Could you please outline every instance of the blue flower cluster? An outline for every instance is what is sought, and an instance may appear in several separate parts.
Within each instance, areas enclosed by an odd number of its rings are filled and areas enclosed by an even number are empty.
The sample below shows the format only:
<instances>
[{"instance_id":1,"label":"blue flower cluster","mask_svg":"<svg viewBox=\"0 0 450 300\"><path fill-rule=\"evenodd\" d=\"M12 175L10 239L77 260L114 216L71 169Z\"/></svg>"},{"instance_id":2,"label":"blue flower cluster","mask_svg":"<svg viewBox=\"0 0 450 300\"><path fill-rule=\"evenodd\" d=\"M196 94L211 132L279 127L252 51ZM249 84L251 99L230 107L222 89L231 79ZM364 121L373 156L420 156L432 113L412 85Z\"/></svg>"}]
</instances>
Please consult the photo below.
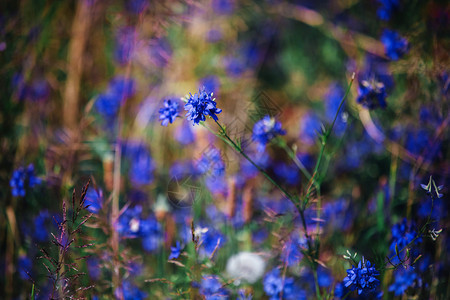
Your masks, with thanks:
<instances>
[{"instance_id":1,"label":"blue flower cluster","mask_svg":"<svg viewBox=\"0 0 450 300\"><path fill-rule=\"evenodd\" d=\"M14 171L11 179L10 180L10 185L13 197L24 197L26 193L26 188L27 186L31 188L41 183L41 179L35 176L34 164L30 164L26 169L24 167L20 167Z\"/></svg>"},{"instance_id":2,"label":"blue flower cluster","mask_svg":"<svg viewBox=\"0 0 450 300\"><path fill-rule=\"evenodd\" d=\"M228 291L222 287L222 285L219 280L220 279L216 276L204 276L202 279L199 290L200 294L202 295L208 300L228 299Z\"/></svg>"},{"instance_id":3,"label":"blue flower cluster","mask_svg":"<svg viewBox=\"0 0 450 300\"><path fill-rule=\"evenodd\" d=\"M161 226L156 219L152 216L145 218L142 217L142 207L138 205L127 209L119 218L119 220L116 226L116 229L122 238L142 238L142 245L145 250L151 252L156 250L160 245L162 241L162 230Z\"/></svg>"},{"instance_id":4,"label":"blue flower cluster","mask_svg":"<svg viewBox=\"0 0 450 300\"><path fill-rule=\"evenodd\" d=\"M385 100L387 96L385 85L383 82L379 81L373 77L372 78L359 80L357 102L369 109L374 109L379 107L383 108L386 107L386 102Z\"/></svg>"},{"instance_id":5,"label":"blue flower cluster","mask_svg":"<svg viewBox=\"0 0 450 300\"><path fill-rule=\"evenodd\" d=\"M193 124L199 124L200 121L205 121L207 116L212 117L216 122L218 119L216 114L221 114L222 110L216 107L215 97L212 99L213 93L208 93L205 88L201 88L198 93L193 94L192 96L191 92L189 97L186 98L187 102L185 105L185 110L189 112L186 115L188 120L193 121Z\"/></svg>"},{"instance_id":6,"label":"blue flower cluster","mask_svg":"<svg viewBox=\"0 0 450 300\"><path fill-rule=\"evenodd\" d=\"M390 30L385 30L381 37L381 41L384 45L386 55L392 60L396 60L400 59L403 55L407 53L409 47L407 39L400 36L397 32Z\"/></svg>"},{"instance_id":7,"label":"blue flower cluster","mask_svg":"<svg viewBox=\"0 0 450 300\"><path fill-rule=\"evenodd\" d=\"M363 256L363 260L359 262L357 267L352 266L352 268L347 270L347 276L344 280L345 287L350 287L351 291L357 290L359 295L362 294L369 294L373 292L379 284L379 281L376 277L380 275L378 271L374 268L376 267L369 262L371 261L365 261Z\"/></svg>"},{"instance_id":8,"label":"blue flower cluster","mask_svg":"<svg viewBox=\"0 0 450 300\"><path fill-rule=\"evenodd\" d=\"M415 239L418 234L413 223L409 224L405 217L400 223L396 224L392 227L392 238L390 246L391 255L394 255L397 247L399 251L400 251L414 240L414 244L418 244L422 241L421 237ZM399 263L399 259L397 256L391 261L394 263ZM411 256L417 256L413 248Z\"/></svg>"},{"instance_id":9,"label":"blue flower cluster","mask_svg":"<svg viewBox=\"0 0 450 300\"><path fill-rule=\"evenodd\" d=\"M167 126L169 122L171 125L179 114L178 108L179 110L179 106L178 102L170 100L164 100L164 107L159 110L160 116L159 118L162 126Z\"/></svg>"},{"instance_id":10,"label":"blue flower cluster","mask_svg":"<svg viewBox=\"0 0 450 300\"><path fill-rule=\"evenodd\" d=\"M389 291L394 292L395 296L399 296L403 295L408 288L414 285L415 282L417 278L417 274L416 274L414 269L410 267L406 270L402 269L400 269L396 272L394 277L395 279L394 283L390 286L389 287Z\"/></svg>"},{"instance_id":11,"label":"blue flower cluster","mask_svg":"<svg viewBox=\"0 0 450 300\"><path fill-rule=\"evenodd\" d=\"M135 84L133 80L129 79L120 76L116 76L118 77L113 78L109 84L107 90L99 95L95 103L95 107L98 113L100 113L105 119L109 120L114 118L123 102L127 99L131 97L135 94Z\"/></svg>"},{"instance_id":12,"label":"blue flower cluster","mask_svg":"<svg viewBox=\"0 0 450 300\"><path fill-rule=\"evenodd\" d=\"M269 116L267 114L264 118L257 122L255 124L253 128L252 139L258 144L257 147L260 152L264 151L267 143L268 143L274 138L279 135L283 135L287 133L282 129L282 126L280 122Z\"/></svg>"},{"instance_id":13,"label":"blue flower cluster","mask_svg":"<svg viewBox=\"0 0 450 300\"><path fill-rule=\"evenodd\" d=\"M173 259L177 259L180 255L183 249L183 247L178 240L175 247L171 247L171 253L169 257L169 260Z\"/></svg>"},{"instance_id":14,"label":"blue flower cluster","mask_svg":"<svg viewBox=\"0 0 450 300\"><path fill-rule=\"evenodd\" d=\"M295 283L293 278L289 277L285 277L281 276L279 268L275 268L268 272L265 276L263 281L264 289L265 293L270 297L269 299L273 300L280 299L281 294L283 299L296 299L300 300L302 299L306 299L306 293L298 287Z\"/></svg>"}]
</instances>

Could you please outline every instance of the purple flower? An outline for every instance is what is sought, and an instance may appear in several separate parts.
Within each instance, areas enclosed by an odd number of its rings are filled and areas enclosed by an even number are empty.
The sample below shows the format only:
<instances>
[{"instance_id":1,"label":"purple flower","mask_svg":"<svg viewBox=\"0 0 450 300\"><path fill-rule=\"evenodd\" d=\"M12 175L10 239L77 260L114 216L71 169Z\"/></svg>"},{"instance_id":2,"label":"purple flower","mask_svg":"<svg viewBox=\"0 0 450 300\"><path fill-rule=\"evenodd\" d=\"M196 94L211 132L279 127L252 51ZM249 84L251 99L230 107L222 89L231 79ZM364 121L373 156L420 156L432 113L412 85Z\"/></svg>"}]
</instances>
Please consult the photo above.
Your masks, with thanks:
<instances>
[{"instance_id":1,"label":"purple flower","mask_svg":"<svg viewBox=\"0 0 450 300\"><path fill-rule=\"evenodd\" d=\"M212 117L216 122L218 119L216 114L220 114L223 110L216 108L215 98L212 98L213 94L206 92L205 88L200 89L198 95L196 92L193 96L190 92L190 96L187 99L187 103L185 104L185 108L188 112L186 115L188 120L193 121L193 124L199 124L200 121L205 121L207 116Z\"/></svg>"},{"instance_id":2,"label":"purple flower","mask_svg":"<svg viewBox=\"0 0 450 300\"><path fill-rule=\"evenodd\" d=\"M172 124L175 120L178 115L178 110L179 106L178 102L170 100L164 100L164 107L159 110L160 116L159 118L162 126L167 126L169 122L170 123Z\"/></svg>"},{"instance_id":3,"label":"purple flower","mask_svg":"<svg viewBox=\"0 0 450 300\"><path fill-rule=\"evenodd\" d=\"M384 30L384 31L381 37L381 41L384 45L386 55L392 60L396 60L400 59L403 55L407 53L409 47L407 39L400 36L397 32L390 30Z\"/></svg>"},{"instance_id":4,"label":"purple flower","mask_svg":"<svg viewBox=\"0 0 450 300\"><path fill-rule=\"evenodd\" d=\"M286 132L282 128L280 122L271 117L267 115L262 119L260 121L256 122L253 128L252 138L258 145L258 151L262 152L265 150L266 144L270 142L274 138L279 135L284 135Z\"/></svg>"}]
</instances>

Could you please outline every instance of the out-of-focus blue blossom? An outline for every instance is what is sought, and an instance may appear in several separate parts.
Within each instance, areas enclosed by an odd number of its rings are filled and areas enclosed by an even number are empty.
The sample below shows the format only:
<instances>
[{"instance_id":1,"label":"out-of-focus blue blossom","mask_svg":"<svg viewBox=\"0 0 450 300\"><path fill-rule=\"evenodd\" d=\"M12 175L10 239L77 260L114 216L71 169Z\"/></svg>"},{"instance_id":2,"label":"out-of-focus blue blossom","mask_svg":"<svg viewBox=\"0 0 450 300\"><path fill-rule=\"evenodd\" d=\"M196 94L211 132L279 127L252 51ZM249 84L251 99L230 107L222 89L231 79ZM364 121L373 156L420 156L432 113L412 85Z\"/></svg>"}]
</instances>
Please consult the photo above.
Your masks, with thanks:
<instances>
[{"instance_id":1,"label":"out-of-focus blue blossom","mask_svg":"<svg viewBox=\"0 0 450 300\"><path fill-rule=\"evenodd\" d=\"M125 100L131 97L135 94L135 82L131 79L127 79L121 76L117 76L111 80L106 91L100 94L97 98L95 105L97 112L101 114L105 119L110 120L115 117L120 107Z\"/></svg>"},{"instance_id":2,"label":"out-of-focus blue blossom","mask_svg":"<svg viewBox=\"0 0 450 300\"><path fill-rule=\"evenodd\" d=\"M30 164L26 169L24 167L20 167L14 171L11 179L10 180L10 184L12 195L15 197L24 197L26 193L26 187L32 188L37 185L41 183L41 179L35 176L34 164Z\"/></svg>"},{"instance_id":3,"label":"out-of-focus blue blossom","mask_svg":"<svg viewBox=\"0 0 450 300\"><path fill-rule=\"evenodd\" d=\"M368 79L360 78L358 84L358 93L357 102L361 104L365 107L369 109L374 109L379 107L383 108L386 107L386 99L387 95L385 86L383 82L379 81L373 77Z\"/></svg>"},{"instance_id":4,"label":"out-of-focus blue blossom","mask_svg":"<svg viewBox=\"0 0 450 300\"><path fill-rule=\"evenodd\" d=\"M281 259L283 262L283 264L287 264L287 266L291 266L298 265L300 261L303 257L302 250L306 248L306 240L304 237L300 237L297 233L295 233L291 235L291 236L285 243L283 246L281 255Z\"/></svg>"},{"instance_id":5,"label":"out-of-focus blue blossom","mask_svg":"<svg viewBox=\"0 0 450 300\"><path fill-rule=\"evenodd\" d=\"M322 208L323 210L321 214L321 218L324 219L326 224L330 229L340 231L349 229L353 222L353 215L352 210L348 201L344 199L337 199L337 200L330 202L325 203Z\"/></svg>"},{"instance_id":6,"label":"out-of-focus blue blossom","mask_svg":"<svg viewBox=\"0 0 450 300\"><path fill-rule=\"evenodd\" d=\"M214 251L215 250L220 248L225 242L225 237L217 230L212 227L208 227L205 232L201 233L199 242L202 246L199 252L206 256L210 257ZM196 229L196 233L197 235L197 231Z\"/></svg>"},{"instance_id":7,"label":"out-of-focus blue blossom","mask_svg":"<svg viewBox=\"0 0 450 300\"><path fill-rule=\"evenodd\" d=\"M193 131L192 130L192 126L185 120L183 120L182 125L178 126L175 132L175 138L179 143L183 145L187 145L193 143L195 140L195 136Z\"/></svg>"},{"instance_id":8,"label":"out-of-focus blue blossom","mask_svg":"<svg viewBox=\"0 0 450 300\"><path fill-rule=\"evenodd\" d=\"M131 143L125 147L125 154L128 158L130 162L130 167L129 172L130 180L134 185L141 186L151 184L154 178L153 173L155 165L148 149L144 145L140 144L135 144Z\"/></svg>"},{"instance_id":9,"label":"out-of-focus blue blossom","mask_svg":"<svg viewBox=\"0 0 450 300\"><path fill-rule=\"evenodd\" d=\"M212 7L215 13L220 14L230 14L233 12L235 3L234 4L234 0L212 0Z\"/></svg>"},{"instance_id":10,"label":"out-of-focus blue blossom","mask_svg":"<svg viewBox=\"0 0 450 300\"><path fill-rule=\"evenodd\" d=\"M281 122L274 120L276 119L269 116L267 114L264 118L256 122L253 128L252 139L257 143L257 147L258 151L263 152L267 144L274 138L279 135L284 135L286 132L282 128Z\"/></svg>"},{"instance_id":11,"label":"out-of-focus blue blossom","mask_svg":"<svg viewBox=\"0 0 450 300\"><path fill-rule=\"evenodd\" d=\"M265 275L263 282L264 290L271 300L280 299L280 295L282 292L282 299L306 299L306 295L304 291L300 289L297 285L295 285L294 279L290 277L286 277L283 279L278 268L274 268L269 272Z\"/></svg>"},{"instance_id":12,"label":"out-of-focus blue blossom","mask_svg":"<svg viewBox=\"0 0 450 300\"><path fill-rule=\"evenodd\" d=\"M385 48L385 52L388 57L392 60L396 60L400 59L403 55L407 53L409 47L408 42L406 38L400 36L397 32L390 30L384 30L384 31L381 37L381 41Z\"/></svg>"},{"instance_id":13,"label":"out-of-focus blue blossom","mask_svg":"<svg viewBox=\"0 0 450 300\"><path fill-rule=\"evenodd\" d=\"M252 164L247 160L242 158L240 166L241 164L240 174L245 180L243 180L240 182L236 182L239 187L240 183L245 184L245 181L246 180L253 178L257 176L259 174L259 170ZM254 152L250 152L248 155L257 165L264 169L268 167L270 162L270 157L267 152L263 151L264 152L256 151Z\"/></svg>"},{"instance_id":14,"label":"out-of-focus blue blossom","mask_svg":"<svg viewBox=\"0 0 450 300\"><path fill-rule=\"evenodd\" d=\"M156 251L162 242L162 230L161 226L154 216L150 216L146 219L142 218L142 208L139 204L134 207L129 207L119 218L119 220L116 226L116 228L121 238L141 238L143 249L149 252Z\"/></svg>"},{"instance_id":15,"label":"out-of-focus blue blossom","mask_svg":"<svg viewBox=\"0 0 450 300\"><path fill-rule=\"evenodd\" d=\"M159 118L162 126L167 126L169 122L170 123L172 124L175 120L178 115L178 110L179 106L178 102L170 100L164 100L164 107L159 110L160 116Z\"/></svg>"},{"instance_id":16,"label":"out-of-focus blue blossom","mask_svg":"<svg viewBox=\"0 0 450 300\"><path fill-rule=\"evenodd\" d=\"M101 190L97 190L93 188L89 188L86 194L84 205L89 207L87 209L89 212L97 214L102 208L103 198L103 194Z\"/></svg>"},{"instance_id":17,"label":"out-of-focus blue blossom","mask_svg":"<svg viewBox=\"0 0 450 300\"><path fill-rule=\"evenodd\" d=\"M232 77L238 77L245 71L246 67L245 63L244 63L242 58L238 57L228 56L224 58L224 61L225 69L228 75Z\"/></svg>"},{"instance_id":18,"label":"out-of-focus blue blossom","mask_svg":"<svg viewBox=\"0 0 450 300\"><path fill-rule=\"evenodd\" d=\"M49 240L50 233L49 232L49 224L51 224L51 218L49 213L47 210L43 210L35 217L34 222L34 233L33 235L35 239L39 242L45 242Z\"/></svg>"},{"instance_id":19,"label":"out-of-focus blue blossom","mask_svg":"<svg viewBox=\"0 0 450 300\"><path fill-rule=\"evenodd\" d=\"M128 280L124 280L122 283L122 286L117 289L115 293L117 299L120 299L120 294L124 294L123 295L124 300L142 300L147 298L147 294L139 289L139 288L132 283Z\"/></svg>"},{"instance_id":20,"label":"out-of-focus blue blossom","mask_svg":"<svg viewBox=\"0 0 450 300\"><path fill-rule=\"evenodd\" d=\"M99 265L100 263L99 259L94 257L90 257L86 260L88 272L90 276L93 280L99 280L101 275L101 269Z\"/></svg>"},{"instance_id":21,"label":"out-of-focus blue blossom","mask_svg":"<svg viewBox=\"0 0 450 300\"><path fill-rule=\"evenodd\" d=\"M210 93L206 92L205 88L200 88L199 93L196 93L192 96L191 92L189 97L186 98L187 102L185 105L185 110L189 112L186 115L188 120L193 121L193 125L199 124L200 121L205 121L207 116L212 117L216 122L218 119L216 114L220 114L223 110L216 108L215 98L212 98L213 94L212 92Z\"/></svg>"},{"instance_id":22,"label":"out-of-focus blue blossom","mask_svg":"<svg viewBox=\"0 0 450 300\"><path fill-rule=\"evenodd\" d=\"M345 287L349 287L352 291L357 290L359 295L372 293L378 286L380 282L376 277L379 276L379 272L374 268L376 267L369 262L371 261L365 261L364 258L358 263L358 267L351 266L353 267L347 270L347 276L344 280Z\"/></svg>"},{"instance_id":23,"label":"out-of-focus blue blossom","mask_svg":"<svg viewBox=\"0 0 450 300\"><path fill-rule=\"evenodd\" d=\"M206 89L205 90L213 92L215 94L217 94L219 92L220 82L217 76L212 75L204 77L200 81L200 86L202 86Z\"/></svg>"},{"instance_id":24,"label":"out-of-focus blue blossom","mask_svg":"<svg viewBox=\"0 0 450 300\"><path fill-rule=\"evenodd\" d=\"M317 136L318 132L320 133L322 124L319 118L312 112L309 112L303 116L301 120L300 129L300 140L301 142L309 145L313 145Z\"/></svg>"},{"instance_id":25,"label":"out-of-focus blue blossom","mask_svg":"<svg viewBox=\"0 0 450 300\"><path fill-rule=\"evenodd\" d=\"M210 147L204 151L200 159L197 163L197 168L200 174L207 174L213 177L220 177L225 174L225 164L221 154L220 150L214 147Z\"/></svg>"},{"instance_id":26,"label":"out-of-focus blue blossom","mask_svg":"<svg viewBox=\"0 0 450 300\"><path fill-rule=\"evenodd\" d=\"M162 232L162 227L154 216L149 216L148 218L141 221L141 227L142 245L144 249L149 252L156 251L160 246L162 242L163 237Z\"/></svg>"},{"instance_id":27,"label":"out-of-focus blue blossom","mask_svg":"<svg viewBox=\"0 0 450 300\"><path fill-rule=\"evenodd\" d=\"M390 248L391 253L395 254L396 244L400 252L405 246L406 246L414 240L418 234L413 223L409 224L405 217L400 223L395 224L392 228L392 238ZM414 241L414 244L419 244L422 240L421 236ZM395 257L393 261L394 263L398 263L398 257Z\"/></svg>"},{"instance_id":28,"label":"out-of-focus blue blossom","mask_svg":"<svg viewBox=\"0 0 450 300\"><path fill-rule=\"evenodd\" d=\"M170 259L177 259L180 255L182 251L183 248L179 241L177 241L175 247L171 247L171 252L169 258Z\"/></svg>"},{"instance_id":29,"label":"out-of-focus blue blossom","mask_svg":"<svg viewBox=\"0 0 450 300\"><path fill-rule=\"evenodd\" d=\"M395 273L395 277L394 275L395 280L393 284L389 287L389 291L394 292L395 296L399 296L403 295L408 288L414 285L415 281L417 278L417 274L416 274L414 269L410 267L406 270L402 268L398 269Z\"/></svg>"},{"instance_id":30,"label":"out-of-focus blue blossom","mask_svg":"<svg viewBox=\"0 0 450 300\"><path fill-rule=\"evenodd\" d=\"M381 4L377 11L377 14L380 19L385 21L390 20L391 16L394 11L399 9L400 1L401 0L379 0L377 1Z\"/></svg>"},{"instance_id":31,"label":"out-of-focus blue blossom","mask_svg":"<svg viewBox=\"0 0 450 300\"><path fill-rule=\"evenodd\" d=\"M336 114L340 104L345 94L344 90L339 84L335 83L330 86L328 92L325 97L325 117L328 123L331 123L334 118ZM341 106L341 110L338 115L338 116L334 125L333 132L338 136L342 136L345 130L347 123L347 114Z\"/></svg>"},{"instance_id":32,"label":"out-of-focus blue blossom","mask_svg":"<svg viewBox=\"0 0 450 300\"><path fill-rule=\"evenodd\" d=\"M220 282L218 277L216 276L210 275L212 276L203 276L200 286L199 291L201 295L205 297L205 299L210 300L223 299L227 299L228 297L228 292L226 289L222 288L222 284Z\"/></svg>"},{"instance_id":33,"label":"out-of-focus blue blossom","mask_svg":"<svg viewBox=\"0 0 450 300\"><path fill-rule=\"evenodd\" d=\"M292 165L287 165L286 163L280 162L275 165L273 169L274 169L275 174L282 179L282 182L286 182L289 185L297 185L300 179L300 172L298 168L296 166Z\"/></svg>"},{"instance_id":34,"label":"out-of-focus blue blossom","mask_svg":"<svg viewBox=\"0 0 450 300\"><path fill-rule=\"evenodd\" d=\"M196 177L199 175L199 171L196 165L190 160L186 161L177 161L173 163L170 169L169 173L172 178L175 178L179 180L182 178L187 177Z\"/></svg>"},{"instance_id":35,"label":"out-of-focus blue blossom","mask_svg":"<svg viewBox=\"0 0 450 300\"><path fill-rule=\"evenodd\" d=\"M333 282L333 278L328 270L324 268L319 266L318 271L317 269L318 282L319 286L323 288L323 287L327 287L327 288L331 286Z\"/></svg>"},{"instance_id":36,"label":"out-of-focus blue blossom","mask_svg":"<svg viewBox=\"0 0 450 300\"><path fill-rule=\"evenodd\" d=\"M23 254L20 254L18 258L18 262L17 268L21 279L25 280L29 280L30 278L31 277L27 274L31 274L32 268L32 262L30 258Z\"/></svg>"}]
</instances>

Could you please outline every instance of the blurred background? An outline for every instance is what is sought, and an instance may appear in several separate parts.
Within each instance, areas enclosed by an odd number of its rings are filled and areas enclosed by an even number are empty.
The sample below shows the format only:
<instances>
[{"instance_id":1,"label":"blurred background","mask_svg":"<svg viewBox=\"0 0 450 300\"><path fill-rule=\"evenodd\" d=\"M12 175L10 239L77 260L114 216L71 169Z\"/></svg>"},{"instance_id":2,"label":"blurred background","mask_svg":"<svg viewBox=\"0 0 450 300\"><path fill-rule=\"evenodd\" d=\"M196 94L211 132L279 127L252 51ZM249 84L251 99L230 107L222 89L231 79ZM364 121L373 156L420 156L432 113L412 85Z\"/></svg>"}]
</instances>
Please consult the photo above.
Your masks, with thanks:
<instances>
[{"instance_id":1,"label":"blurred background","mask_svg":"<svg viewBox=\"0 0 450 300\"><path fill-rule=\"evenodd\" d=\"M310 266L302 263L300 252L294 257L284 251L295 241L302 250L300 223L291 204L245 160L203 126L194 126L186 118L182 98L203 88L213 93L221 113L217 116L233 139L240 139L245 150L289 191L301 193L308 181L284 151L274 145L259 153L252 138L253 125L266 115L276 118L287 132L283 138L307 170L313 171L320 148L318 134L337 117L323 160L320 194L306 211L309 229L320 238L320 288L323 294L340 299L337 290L351 265L341 257L350 248L381 266L393 250L394 227L406 219L399 238L410 242L404 231L417 232L429 215L439 230L449 224L446 194L450 171L449 150L449 35L450 11L448 1L354 0L324 1L276 1L218 0L200 1L92 0L62 1L22 0L0 2L0 233L0 293L7 299L28 299L34 283L40 299L49 299L52 287L40 257L42 248L59 257L50 233L58 232L57 222L62 219L62 202L70 205L74 188L79 199L82 187L91 179L87 200L93 215L80 238L96 245L71 251L70 255L83 257L78 268L87 274L72 285L93 288L72 293L89 299L192 298L208 296L200 277L209 274L217 275L228 296L234 299L242 289L256 299L270 299L263 279L236 286L225 271L228 258L240 251L258 252L265 260L265 273L278 266L295 280L296 294L309 299L316 297ZM385 298L444 299L448 296L449 245L445 228L436 242L424 238L417 251L423 255L421 267L408 274L401 288L392 289L396 272L382 269L381 288ZM167 98L179 103L179 116L172 125L162 126L159 112ZM431 174L445 196L432 204L419 184L427 184ZM196 250L189 248L192 220L204 233L197 260L192 258ZM177 240L186 248L179 265L166 262ZM336 113L354 72L356 76L343 109ZM205 124L216 133L218 128L210 118ZM203 265L198 271L185 271L196 264Z\"/></svg>"}]
</instances>

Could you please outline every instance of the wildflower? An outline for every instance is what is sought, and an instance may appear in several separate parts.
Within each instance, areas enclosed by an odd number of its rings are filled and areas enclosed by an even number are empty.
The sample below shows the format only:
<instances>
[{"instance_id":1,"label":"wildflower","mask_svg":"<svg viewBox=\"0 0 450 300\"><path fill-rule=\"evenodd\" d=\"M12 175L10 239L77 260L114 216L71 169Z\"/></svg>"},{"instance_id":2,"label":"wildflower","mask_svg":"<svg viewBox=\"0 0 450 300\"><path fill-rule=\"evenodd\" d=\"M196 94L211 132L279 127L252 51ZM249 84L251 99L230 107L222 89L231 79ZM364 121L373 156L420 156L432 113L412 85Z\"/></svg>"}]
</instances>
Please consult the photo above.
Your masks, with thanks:
<instances>
[{"instance_id":1,"label":"wildflower","mask_svg":"<svg viewBox=\"0 0 450 300\"><path fill-rule=\"evenodd\" d=\"M284 299L306 299L305 292L297 287L294 282L294 279L289 277L284 278L282 277L278 268L275 268L265 275L263 283L264 287L264 290L271 300L280 299L281 292Z\"/></svg>"},{"instance_id":2,"label":"wildflower","mask_svg":"<svg viewBox=\"0 0 450 300\"><path fill-rule=\"evenodd\" d=\"M217 276L204 276L202 279L199 290L200 294L204 296L206 300L219 299L227 299L228 293L222 286Z\"/></svg>"},{"instance_id":3,"label":"wildflower","mask_svg":"<svg viewBox=\"0 0 450 300\"><path fill-rule=\"evenodd\" d=\"M400 36L397 32L389 30L385 30L382 35L381 38L381 42L384 44L385 50L386 55L392 60L397 60L402 57L402 56L408 52L408 43L407 39Z\"/></svg>"},{"instance_id":4,"label":"wildflower","mask_svg":"<svg viewBox=\"0 0 450 300\"><path fill-rule=\"evenodd\" d=\"M182 125L178 126L175 132L175 138L179 143L183 145L187 145L192 143L196 140L195 139L194 133L186 120L183 120Z\"/></svg>"},{"instance_id":5,"label":"wildflower","mask_svg":"<svg viewBox=\"0 0 450 300\"><path fill-rule=\"evenodd\" d=\"M376 267L369 262L371 261L365 261L363 256L363 260L359 262L358 267L351 266L353 267L347 270L347 276L344 280L345 287L350 287L351 291L357 290L359 295L362 294L367 294L373 292L379 284L379 280L375 276L379 276L379 272L374 268Z\"/></svg>"},{"instance_id":6,"label":"wildflower","mask_svg":"<svg viewBox=\"0 0 450 300\"><path fill-rule=\"evenodd\" d=\"M155 166L152 158L148 149L145 146L137 144L139 145L131 145L127 154L130 159L130 167L129 172L130 180L134 185L141 186L149 184L154 180L153 173Z\"/></svg>"},{"instance_id":7,"label":"wildflower","mask_svg":"<svg viewBox=\"0 0 450 300\"><path fill-rule=\"evenodd\" d=\"M393 12L394 11L399 9L399 4L400 6L399 0L378 0L378 1L381 5L377 11L377 13L378 17L382 20L387 21L390 19Z\"/></svg>"},{"instance_id":8,"label":"wildflower","mask_svg":"<svg viewBox=\"0 0 450 300\"><path fill-rule=\"evenodd\" d=\"M296 235L293 235L293 236L289 238L287 242L284 244L281 255L281 260L289 266L293 266L298 264L302 258L303 256L301 250L305 248L306 246L306 241L304 237L303 238Z\"/></svg>"},{"instance_id":9,"label":"wildflower","mask_svg":"<svg viewBox=\"0 0 450 300\"><path fill-rule=\"evenodd\" d=\"M250 292L247 296L245 290L241 289L238 291L238 295L237 299L240 300L252 300L253 298L252 294Z\"/></svg>"},{"instance_id":10,"label":"wildflower","mask_svg":"<svg viewBox=\"0 0 450 300\"><path fill-rule=\"evenodd\" d=\"M197 168L200 174L207 174L213 177L221 177L225 172L225 164L220 151L216 147L211 147L205 151L202 155L200 159L197 163Z\"/></svg>"},{"instance_id":11,"label":"wildflower","mask_svg":"<svg viewBox=\"0 0 450 300\"><path fill-rule=\"evenodd\" d=\"M421 187L428 192L426 193L432 196L430 197L433 197L442 198L443 196L444 195L439 192L443 189L443 186L437 186L435 182L432 178L430 175L429 183L427 185L423 184L421 184Z\"/></svg>"},{"instance_id":12,"label":"wildflower","mask_svg":"<svg viewBox=\"0 0 450 300\"><path fill-rule=\"evenodd\" d=\"M241 252L233 256L228 259L226 269L227 273L233 278L237 279L241 279L251 284L252 284L259 280L262 276L264 274L265 264L264 260L258 255L250 252Z\"/></svg>"},{"instance_id":13,"label":"wildflower","mask_svg":"<svg viewBox=\"0 0 450 300\"><path fill-rule=\"evenodd\" d=\"M313 113L309 112L303 116L301 120L300 137L300 138L304 144L305 143L309 145L313 145L315 141L316 135L317 137L317 132L321 130L322 125L319 118ZM334 114L333 117L334 119Z\"/></svg>"},{"instance_id":14,"label":"wildflower","mask_svg":"<svg viewBox=\"0 0 450 300\"><path fill-rule=\"evenodd\" d=\"M326 120L333 120L338 110L340 104L345 94L345 91L339 84L335 83L330 86L325 98L324 102L325 106L325 114ZM348 113L341 108L341 110L338 115L338 116L334 125L333 131L336 135L340 136L344 133L347 123Z\"/></svg>"},{"instance_id":15,"label":"wildflower","mask_svg":"<svg viewBox=\"0 0 450 300\"><path fill-rule=\"evenodd\" d=\"M145 299L147 298L147 294L139 289L138 287L133 284L128 280L125 280L122 284L122 286L117 289L116 292L116 298L118 299L122 298L119 296L123 295L123 299L126 300L140 300Z\"/></svg>"},{"instance_id":16,"label":"wildflower","mask_svg":"<svg viewBox=\"0 0 450 300\"><path fill-rule=\"evenodd\" d=\"M31 188L36 185L40 184L41 180L35 176L34 167L32 163L26 168L20 167L14 171L12 177L10 181L10 186L12 190L12 195L15 197L24 197L26 192L25 190L27 186Z\"/></svg>"},{"instance_id":17,"label":"wildflower","mask_svg":"<svg viewBox=\"0 0 450 300\"><path fill-rule=\"evenodd\" d=\"M389 291L394 292L395 296L399 296L403 295L406 290L410 287L414 285L415 281L417 278L417 274L415 273L413 268L409 268L408 270L400 269L396 272L394 277L395 279L394 283L390 286L389 287Z\"/></svg>"},{"instance_id":18,"label":"wildflower","mask_svg":"<svg viewBox=\"0 0 450 300\"><path fill-rule=\"evenodd\" d=\"M183 248L178 240L175 247L171 247L171 253L169 257L169 260L178 258L180 255Z\"/></svg>"},{"instance_id":19,"label":"wildflower","mask_svg":"<svg viewBox=\"0 0 450 300\"><path fill-rule=\"evenodd\" d=\"M91 188L89 188L86 194L85 201L85 206L88 206L87 209L89 212L97 214L101 209L102 207L103 195L101 190L96 191L98 190Z\"/></svg>"},{"instance_id":20,"label":"wildflower","mask_svg":"<svg viewBox=\"0 0 450 300\"><path fill-rule=\"evenodd\" d=\"M414 227L414 223L408 224L406 217L401 223L395 224L392 228L392 240L390 246L390 250L392 253L396 253L396 247L399 251L408 245L414 240L415 245L416 244L420 243L422 239L420 237L416 239L417 233ZM394 258L398 260L398 257Z\"/></svg>"},{"instance_id":21,"label":"wildflower","mask_svg":"<svg viewBox=\"0 0 450 300\"><path fill-rule=\"evenodd\" d=\"M286 133L281 127L281 123L273 118L267 115L264 118L257 122L255 124L253 128L252 139L257 142L258 146L258 151L263 152L267 143L268 143L274 138L278 135L283 135Z\"/></svg>"},{"instance_id":22,"label":"wildflower","mask_svg":"<svg viewBox=\"0 0 450 300\"><path fill-rule=\"evenodd\" d=\"M201 252L203 255L210 256L218 249L224 244L225 238L221 233L221 232L211 227L206 229L205 228L206 232L202 233L200 237L200 242L203 247L202 246Z\"/></svg>"},{"instance_id":23,"label":"wildflower","mask_svg":"<svg viewBox=\"0 0 450 300\"><path fill-rule=\"evenodd\" d=\"M378 107L382 107L382 108L386 107L386 102L385 100L387 96L385 86L383 82L379 81L373 77L367 80L363 79L359 81L357 102L361 104L369 109L374 109Z\"/></svg>"},{"instance_id":24,"label":"wildflower","mask_svg":"<svg viewBox=\"0 0 450 300\"><path fill-rule=\"evenodd\" d=\"M30 274L32 269L32 262L30 258L23 254L20 254L18 258L17 267L20 276L22 280L27 280L31 277L27 274Z\"/></svg>"},{"instance_id":25,"label":"wildflower","mask_svg":"<svg viewBox=\"0 0 450 300\"><path fill-rule=\"evenodd\" d=\"M109 84L107 89L97 97L95 104L96 110L106 119L110 119L114 117L117 113L123 101L133 96L135 92L135 84L133 80L129 79L120 76L116 76L118 77L113 78Z\"/></svg>"},{"instance_id":26,"label":"wildflower","mask_svg":"<svg viewBox=\"0 0 450 300\"><path fill-rule=\"evenodd\" d=\"M178 115L178 111L179 105L176 101L173 101L169 99L164 101L164 107L159 110L160 116L159 118L162 126L167 126L169 122L170 123L172 124L175 120Z\"/></svg>"},{"instance_id":27,"label":"wildflower","mask_svg":"<svg viewBox=\"0 0 450 300\"><path fill-rule=\"evenodd\" d=\"M216 108L215 98L212 98L213 94L206 92L205 88L200 89L198 95L196 92L193 96L190 92L190 96L187 99L187 103L185 104L185 108L188 112L186 115L188 120L193 121L193 124L199 124L200 121L205 121L207 116L212 117L216 122L218 119L216 115L223 111L220 109Z\"/></svg>"}]
</instances>

